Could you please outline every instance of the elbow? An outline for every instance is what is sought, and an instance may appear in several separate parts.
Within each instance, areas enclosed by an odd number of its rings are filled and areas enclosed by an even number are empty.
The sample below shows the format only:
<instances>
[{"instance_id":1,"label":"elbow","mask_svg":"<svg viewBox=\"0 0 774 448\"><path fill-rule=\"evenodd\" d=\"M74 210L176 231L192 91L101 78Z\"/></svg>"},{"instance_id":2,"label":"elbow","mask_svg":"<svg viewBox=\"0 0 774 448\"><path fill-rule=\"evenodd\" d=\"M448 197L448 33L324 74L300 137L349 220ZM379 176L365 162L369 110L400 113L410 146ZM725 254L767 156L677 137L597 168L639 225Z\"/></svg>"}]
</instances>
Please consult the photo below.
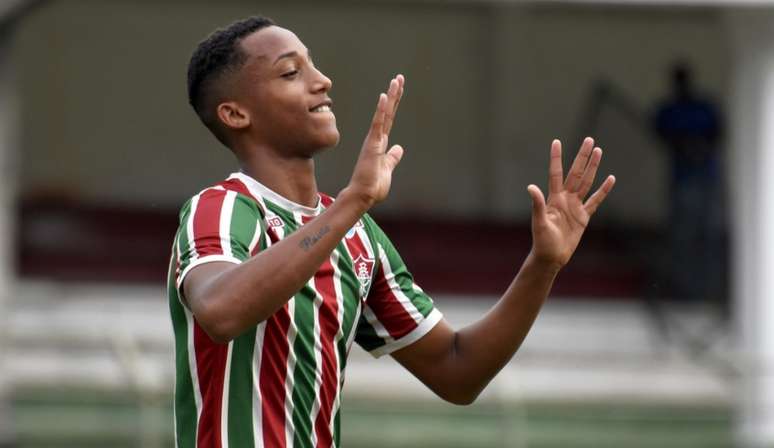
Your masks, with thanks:
<instances>
[{"instance_id":1,"label":"elbow","mask_svg":"<svg viewBox=\"0 0 774 448\"><path fill-rule=\"evenodd\" d=\"M230 342L239 335L226 323L202 319L196 319L202 329L212 341L218 344L226 344Z\"/></svg>"},{"instance_id":2,"label":"elbow","mask_svg":"<svg viewBox=\"0 0 774 448\"><path fill-rule=\"evenodd\" d=\"M213 342L220 343L228 343L242 334L270 317L277 310L253 309L241 305L247 301L236 295L219 294L210 296L203 300L198 301L193 313L200 326Z\"/></svg>"},{"instance_id":3,"label":"elbow","mask_svg":"<svg viewBox=\"0 0 774 448\"><path fill-rule=\"evenodd\" d=\"M218 301L210 301L210 303L204 304L193 314L197 323L212 341L218 344L227 344L237 337L242 332L238 327L238 323L234 317L217 305Z\"/></svg>"},{"instance_id":4,"label":"elbow","mask_svg":"<svg viewBox=\"0 0 774 448\"><path fill-rule=\"evenodd\" d=\"M437 395L445 401L452 404L460 406L467 406L473 404L479 396L482 390L483 389L468 387L469 388L458 387L450 391L446 392L436 391Z\"/></svg>"},{"instance_id":5,"label":"elbow","mask_svg":"<svg viewBox=\"0 0 774 448\"><path fill-rule=\"evenodd\" d=\"M465 394L454 397L445 401L455 405L462 406L469 406L475 402L479 395L478 393L468 393L470 394Z\"/></svg>"},{"instance_id":6,"label":"elbow","mask_svg":"<svg viewBox=\"0 0 774 448\"><path fill-rule=\"evenodd\" d=\"M210 325L208 326L202 325L202 328L207 335L211 340L217 344L226 344L230 342L238 336L222 325Z\"/></svg>"}]
</instances>

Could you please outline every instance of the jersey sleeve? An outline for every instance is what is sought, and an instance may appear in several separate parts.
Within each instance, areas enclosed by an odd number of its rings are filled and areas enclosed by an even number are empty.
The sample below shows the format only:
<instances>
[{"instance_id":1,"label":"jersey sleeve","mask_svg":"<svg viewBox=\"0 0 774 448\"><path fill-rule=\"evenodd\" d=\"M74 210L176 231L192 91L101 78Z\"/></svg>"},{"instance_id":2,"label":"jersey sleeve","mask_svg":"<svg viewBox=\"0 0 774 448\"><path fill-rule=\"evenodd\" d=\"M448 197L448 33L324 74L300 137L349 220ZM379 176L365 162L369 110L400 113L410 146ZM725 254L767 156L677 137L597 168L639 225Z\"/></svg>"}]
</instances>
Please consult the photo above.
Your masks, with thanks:
<instances>
[{"instance_id":1,"label":"jersey sleeve","mask_svg":"<svg viewBox=\"0 0 774 448\"><path fill-rule=\"evenodd\" d=\"M209 262L222 261L238 264L250 258L265 242L265 234L262 216L256 203L249 198L234 191L212 188L204 191L190 199L183 207L180 214L180 222L175 250L177 256L176 285L179 291L186 275L195 267Z\"/></svg>"},{"instance_id":2,"label":"jersey sleeve","mask_svg":"<svg viewBox=\"0 0 774 448\"><path fill-rule=\"evenodd\" d=\"M366 217L366 224L372 233L378 256L378 261L370 289L366 298L356 332L355 341L363 348L375 357L380 357L412 344L430 331L443 317L440 311L435 308L432 299L418 286L392 243L386 235L370 218Z\"/></svg>"}]
</instances>

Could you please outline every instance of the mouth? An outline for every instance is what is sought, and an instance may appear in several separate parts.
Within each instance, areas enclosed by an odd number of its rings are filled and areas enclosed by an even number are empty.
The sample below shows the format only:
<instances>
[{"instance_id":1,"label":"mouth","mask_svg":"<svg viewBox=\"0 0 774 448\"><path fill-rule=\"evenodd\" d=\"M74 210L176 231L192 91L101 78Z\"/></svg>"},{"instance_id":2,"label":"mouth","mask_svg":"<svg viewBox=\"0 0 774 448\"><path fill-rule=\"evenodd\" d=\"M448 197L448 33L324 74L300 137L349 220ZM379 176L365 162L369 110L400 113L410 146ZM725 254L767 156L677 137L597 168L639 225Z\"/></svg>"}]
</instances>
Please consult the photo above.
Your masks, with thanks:
<instances>
[{"instance_id":1,"label":"mouth","mask_svg":"<svg viewBox=\"0 0 774 448\"><path fill-rule=\"evenodd\" d=\"M331 100L327 100L309 109L309 111L313 113L317 113L332 112L332 102Z\"/></svg>"}]
</instances>

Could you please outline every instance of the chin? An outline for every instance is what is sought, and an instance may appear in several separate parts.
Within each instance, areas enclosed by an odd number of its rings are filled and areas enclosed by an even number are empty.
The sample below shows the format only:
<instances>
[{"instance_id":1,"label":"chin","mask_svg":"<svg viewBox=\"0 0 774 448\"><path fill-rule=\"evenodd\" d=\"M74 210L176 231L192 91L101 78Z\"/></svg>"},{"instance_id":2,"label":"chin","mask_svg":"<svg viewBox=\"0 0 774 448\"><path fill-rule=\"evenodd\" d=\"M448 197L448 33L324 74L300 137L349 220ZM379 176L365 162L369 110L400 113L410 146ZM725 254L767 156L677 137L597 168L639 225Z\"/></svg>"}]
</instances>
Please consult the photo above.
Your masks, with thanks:
<instances>
[{"instance_id":1,"label":"chin","mask_svg":"<svg viewBox=\"0 0 774 448\"><path fill-rule=\"evenodd\" d=\"M301 152L306 157L313 157L317 154L325 150L336 146L339 142L339 135L337 131L336 133L325 134L316 136L316 138L308 140L306 144L301 145Z\"/></svg>"},{"instance_id":2,"label":"chin","mask_svg":"<svg viewBox=\"0 0 774 448\"><path fill-rule=\"evenodd\" d=\"M337 129L335 129L331 132L326 133L321 139L320 145L322 149L334 147L339 143L340 139L340 135Z\"/></svg>"}]
</instances>

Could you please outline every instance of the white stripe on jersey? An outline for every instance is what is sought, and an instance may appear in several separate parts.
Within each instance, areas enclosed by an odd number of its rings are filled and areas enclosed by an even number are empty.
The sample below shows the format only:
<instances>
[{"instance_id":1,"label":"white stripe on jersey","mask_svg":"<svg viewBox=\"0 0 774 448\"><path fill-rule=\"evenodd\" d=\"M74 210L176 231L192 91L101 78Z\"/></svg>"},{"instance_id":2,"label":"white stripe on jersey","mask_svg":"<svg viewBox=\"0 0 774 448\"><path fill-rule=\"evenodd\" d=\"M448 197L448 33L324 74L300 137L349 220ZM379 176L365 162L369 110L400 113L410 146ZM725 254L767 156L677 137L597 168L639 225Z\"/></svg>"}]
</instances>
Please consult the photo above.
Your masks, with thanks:
<instances>
[{"instance_id":1,"label":"white stripe on jersey","mask_svg":"<svg viewBox=\"0 0 774 448\"><path fill-rule=\"evenodd\" d=\"M291 297L287 304L287 310L289 317L289 323L286 337L288 348L288 352L285 379L285 421L284 425L285 429L286 447L293 447L295 430L292 416L294 411L292 396L294 387L294 375L296 360L295 356L294 345L297 334L294 320L295 310L295 298ZM263 208L265 220L269 212L261 196L257 191L253 191L250 184L243 182L251 191L251 194L259 201L259 205ZM285 227L275 227L276 237L281 241L284 237ZM267 234L266 240L267 248L273 244Z\"/></svg>"},{"instance_id":2,"label":"white stripe on jersey","mask_svg":"<svg viewBox=\"0 0 774 448\"><path fill-rule=\"evenodd\" d=\"M362 302L358 302L358 306L356 307L356 311L353 323L353 326L348 337L346 345L347 351L347 356L350 351L355 338L357 333L358 324L361 314L362 309L363 307Z\"/></svg>"},{"instance_id":3,"label":"white stripe on jersey","mask_svg":"<svg viewBox=\"0 0 774 448\"><path fill-rule=\"evenodd\" d=\"M320 410L322 378L322 350L321 327L319 311L323 301L322 296L317 291L314 276L309 280L308 285L315 293L313 302L314 336L314 353L315 365L314 398L311 411L311 428L312 446L317 446L317 437L315 429L315 422Z\"/></svg>"},{"instance_id":4,"label":"white stripe on jersey","mask_svg":"<svg viewBox=\"0 0 774 448\"><path fill-rule=\"evenodd\" d=\"M226 362L225 366L222 392L221 411L221 444L222 448L229 448L228 431L228 418L230 379L231 366L233 346L233 341L229 341L228 345Z\"/></svg>"},{"instance_id":5,"label":"white stripe on jersey","mask_svg":"<svg viewBox=\"0 0 774 448\"><path fill-rule=\"evenodd\" d=\"M333 281L337 304L337 309L338 329L333 342L333 349L336 362L336 370L335 368L336 379L334 395L334 400L332 401L329 426L330 434L334 435L335 411L339 408L341 399L341 388L343 371L338 346L339 341L344 337L343 330L344 308L345 302L341 284L341 272L339 268L339 264L340 256L338 251L332 251L331 261L334 271L334 277ZM353 334L356 327L353 327Z\"/></svg>"},{"instance_id":6,"label":"white stripe on jersey","mask_svg":"<svg viewBox=\"0 0 774 448\"><path fill-rule=\"evenodd\" d=\"M296 361L294 347L294 345L297 333L294 320L295 310L295 299L291 298L288 302L288 312L290 317L290 321L287 334L288 352L287 368L285 380L285 426L286 446L292 447L294 442L294 436L295 432L293 420L293 415L294 409L292 397L294 386L294 373Z\"/></svg>"},{"instance_id":7,"label":"white stripe on jersey","mask_svg":"<svg viewBox=\"0 0 774 448\"><path fill-rule=\"evenodd\" d=\"M252 365L253 369L252 388L253 395L252 399L253 419L254 448L259 448L264 446L263 442L262 407L262 399L260 387L260 373L262 358L262 352L266 326L266 321L264 320L257 326Z\"/></svg>"},{"instance_id":8,"label":"white stripe on jersey","mask_svg":"<svg viewBox=\"0 0 774 448\"><path fill-rule=\"evenodd\" d=\"M187 345L189 369L193 387L197 418L197 434L198 432L198 424L202 410L202 393L200 388L198 372L196 360L196 355L194 341L194 327L195 323L191 312L187 308L183 307L186 319L188 332L187 339Z\"/></svg>"},{"instance_id":9,"label":"white stripe on jersey","mask_svg":"<svg viewBox=\"0 0 774 448\"><path fill-rule=\"evenodd\" d=\"M200 198L200 194L193 197L191 201L190 210L188 220L186 224L186 229L188 246L190 246L185 249L191 254L189 258L189 264L199 257L199 255L195 248L194 227L194 218L196 211L198 207L198 203Z\"/></svg>"},{"instance_id":10,"label":"white stripe on jersey","mask_svg":"<svg viewBox=\"0 0 774 448\"><path fill-rule=\"evenodd\" d=\"M381 256L382 267L384 271L385 278L392 292L407 313L411 316L414 321L418 324L424 320L424 316L419 311L411 301L405 294L395 279L395 275L393 271L383 247L379 245Z\"/></svg>"},{"instance_id":11,"label":"white stripe on jersey","mask_svg":"<svg viewBox=\"0 0 774 448\"><path fill-rule=\"evenodd\" d=\"M219 228L220 240L222 251L224 256L233 257L231 239L231 222L237 193L233 191L227 191L222 204L220 214Z\"/></svg>"}]
</instances>

